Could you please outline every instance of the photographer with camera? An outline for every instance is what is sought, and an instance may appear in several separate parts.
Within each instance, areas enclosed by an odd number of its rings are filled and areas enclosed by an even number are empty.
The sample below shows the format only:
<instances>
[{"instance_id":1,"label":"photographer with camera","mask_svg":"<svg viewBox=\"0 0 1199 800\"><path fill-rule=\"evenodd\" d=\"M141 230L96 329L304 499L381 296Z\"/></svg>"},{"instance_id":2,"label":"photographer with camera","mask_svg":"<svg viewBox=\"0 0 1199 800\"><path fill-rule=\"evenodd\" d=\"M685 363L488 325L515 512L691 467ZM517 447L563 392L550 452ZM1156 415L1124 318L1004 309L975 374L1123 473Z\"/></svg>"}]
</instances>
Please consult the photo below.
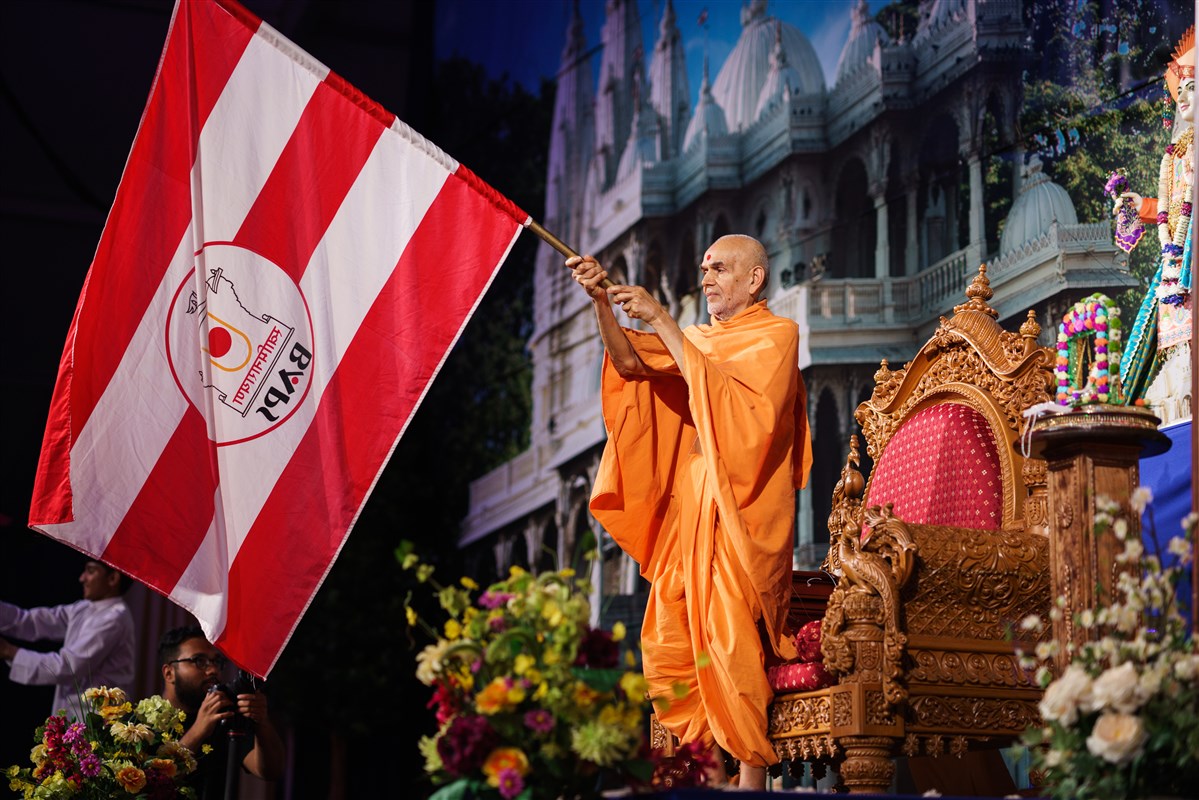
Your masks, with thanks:
<instances>
[{"instance_id":1,"label":"photographer with camera","mask_svg":"<svg viewBox=\"0 0 1199 800\"><path fill-rule=\"evenodd\" d=\"M235 764L240 762L244 770L264 780L277 780L282 776L284 761L283 744L269 717L266 696L255 687L252 676L241 673L236 681L223 683L228 662L218 649L209 642L200 628L193 626L172 629L163 635L159 645L159 659L165 686L163 697L187 714L184 736L179 741L199 756L205 744L213 749L202 758L193 783L201 800L235 796L230 790L238 780Z\"/></svg>"}]
</instances>

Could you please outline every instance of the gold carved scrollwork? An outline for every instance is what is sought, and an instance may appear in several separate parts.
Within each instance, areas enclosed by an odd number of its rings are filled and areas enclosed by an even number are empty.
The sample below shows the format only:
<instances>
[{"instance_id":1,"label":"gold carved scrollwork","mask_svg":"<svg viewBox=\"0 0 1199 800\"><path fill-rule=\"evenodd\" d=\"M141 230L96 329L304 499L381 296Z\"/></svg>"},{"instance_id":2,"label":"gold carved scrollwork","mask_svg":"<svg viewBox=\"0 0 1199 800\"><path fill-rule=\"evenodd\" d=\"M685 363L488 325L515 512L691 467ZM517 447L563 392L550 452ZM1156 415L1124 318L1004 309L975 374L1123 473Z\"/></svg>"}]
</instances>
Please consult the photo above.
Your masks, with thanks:
<instances>
[{"instance_id":1,"label":"gold carved scrollwork","mask_svg":"<svg viewBox=\"0 0 1199 800\"><path fill-rule=\"evenodd\" d=\"M816 731L827 731L830 724L830 701L827 693L816 696L787 696L779 698L769 709L768 732L771 737Z\"/></svg>"},{"instance_id":2,"label":"gold carved scrollwork","mask_svg":"<svg viewBox=\"0 0 1199 800\"><path fill-rule=\"evenodd\" d=\"M832 724L836 727L847 727L852 724L853 716L853 710L852 697L847 693L837 693L832 695Z\"/></svg>"},{"instance_id":3,"label":"gold carved scrollwork","mask_svg":"<svg viewBox=\"0 0 1199 800\"><path fill-rule=\"evenodd\" d=\"M782 760L826 761L836 758L840 752L836 742L831 736L801 736L777 740L773 742L776 755Z\"/></svg>"},{"instance_id":4,"label":"gold carved scrollwork","mask_svg":"<svg viewBox=\"0 0 1199 800\"><path fill-rule=\"evenodd\" d=\"M924 696L912 700L909 705L913 725L921 728L990 731L998 731L1018 735L1030 727L1041 724L1036 702L1023 700Z\"/></svg>"},{"instance_id":5,"label":"gold carved scrollwork","mask_svg":"<svg viewBox=\"0 0 1199 800\"><path fill-rule=\"evenodd\" d=\"M880 692L868 691L866 695L866 721L872 725L894 725L895 717L893 707Z\"/></svg>"},{"instance_id":6,"label":"gold carved scrollwork","mask_svg":"<svg viewBox=\"0 0 1199 800\"><path fill-rule=\"evenodd\" d=\"M872 638L869 629L878 630L878 616L881 612L882 653L881 658L881 677L888 702L899 703L907 696L901 682L903 652L907 639L900 626L900 591L910 578L915 562L915 546L907 526L893 515L890 504L883 508L873 507L865 511L865 520L871 531L865 545L855 530L843 529L836 543L842 574L830 598L822 632L822 649L826 667L836 674L846 674L854 669L857 657L873 655L868 647L852 648L852 642ZM867 669L875 664L862 664Z\"/></svg>"}]
</instances>

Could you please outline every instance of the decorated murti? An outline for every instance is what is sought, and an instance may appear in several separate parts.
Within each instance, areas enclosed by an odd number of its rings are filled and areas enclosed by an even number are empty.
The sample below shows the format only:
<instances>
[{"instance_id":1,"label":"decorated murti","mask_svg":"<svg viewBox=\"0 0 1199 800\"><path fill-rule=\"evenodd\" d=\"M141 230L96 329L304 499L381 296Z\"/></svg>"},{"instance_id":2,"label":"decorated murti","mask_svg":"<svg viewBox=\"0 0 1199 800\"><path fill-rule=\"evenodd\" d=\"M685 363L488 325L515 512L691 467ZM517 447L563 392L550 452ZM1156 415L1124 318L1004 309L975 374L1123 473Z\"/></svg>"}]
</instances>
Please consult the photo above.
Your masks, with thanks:
<instances>
[{"instance_id":1,"label":"decorated murti","mask_svg":"<svg viewBox=\"0 0 1199 800\"><path fill-rule=\"evenodd\" d=\"M1163 121L1172 136L1161 160L1157 198L1143 198L1131 192L1119 193L1116 204L1117 244L1129 251L1140 238L1139 223L1156 225L1160 259L1127 338L1125 355L1120 368L1125 404L1143 400L1165 424L1191 418L1191 346L1193 313L1191 256L1192 242L1192 197L1194 177L1194 134L1195 32L1193 27L1180 39L1165 74L1166 94ZM1113 194L1123 188L1120 173L1114 173L1105 188ZM1132 220L1128 210L1136 209L1138 220Z\"/></svg>"},{"instance_id":2,"label":"decorated murti","mask_svg":"<svg viewBox=\"0 0 1199 800\"><path fill-rule=\"evenodd\" d=\"M1057 383L1056 400L1059 405L1072 406L1091 404L1123 404L1123 395L1120 377L1122 325L1118 306L1104 294L1096 293L1076 303L1064 316L1058 328L1056 370Z\"/></svg>"}]
</instances>

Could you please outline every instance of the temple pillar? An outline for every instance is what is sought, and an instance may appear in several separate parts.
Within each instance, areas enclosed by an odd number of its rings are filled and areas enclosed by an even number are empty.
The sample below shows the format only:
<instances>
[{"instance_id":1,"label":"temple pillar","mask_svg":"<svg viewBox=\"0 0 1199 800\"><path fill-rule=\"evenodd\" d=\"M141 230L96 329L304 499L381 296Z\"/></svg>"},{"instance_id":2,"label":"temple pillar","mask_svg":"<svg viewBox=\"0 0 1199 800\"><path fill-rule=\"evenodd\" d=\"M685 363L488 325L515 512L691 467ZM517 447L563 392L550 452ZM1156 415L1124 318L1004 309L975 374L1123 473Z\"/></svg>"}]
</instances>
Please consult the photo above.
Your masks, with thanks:
<instances>
[{"instance_id":1,"label":"temple pillar","mask_svg":"<svg viewBox=\"0 0 1199 800\"><path fill-rule=\"evenodd\" d=\"M885 197L886 183L879 183L872 187L870 194L874 205L876 220L875 277L879 279L883 279L889 276L889 234L887 203Z\"/></svg>"},{"instance_id":2,"label":"temple pillar","mask_svg":"<svg viewBox=\"0 0 1199 800\"><path fill-rule=\"evenodd\" d=\"M915 174L907 181L906 212L906 232L904 260L905 270L905 275L912 276L919 273L921 266L919 262L920 254L918 220L918 209L919 175Z\"/></svg>"},{"instance_id":3,"label":"temple pillar","mask_svg":"<svg viewBox=\"0 0 1199 800\"><path fill-rule=\"evenodd\" d=\"M967 246L967 265L970 270L982 263L985 253L985 226L983 192L983 182L980 153L973 148L967 155L970 201L968 224L969 228L969 242Z\"/></svg>"}]
</instances>

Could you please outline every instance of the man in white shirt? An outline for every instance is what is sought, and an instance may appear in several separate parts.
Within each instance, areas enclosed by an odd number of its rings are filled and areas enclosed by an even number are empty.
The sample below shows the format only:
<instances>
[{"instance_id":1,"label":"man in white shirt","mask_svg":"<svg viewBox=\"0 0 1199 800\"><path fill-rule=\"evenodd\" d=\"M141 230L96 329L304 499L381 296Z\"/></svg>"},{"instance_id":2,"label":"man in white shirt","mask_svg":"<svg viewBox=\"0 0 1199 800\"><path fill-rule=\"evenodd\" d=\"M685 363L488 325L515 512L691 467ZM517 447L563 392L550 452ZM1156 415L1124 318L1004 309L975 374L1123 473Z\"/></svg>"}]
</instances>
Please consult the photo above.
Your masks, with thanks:
<instances>
[{"instance_id":1,"label":"man in white shirt","mask_svg":"<svg viewBox=\"0 0 1199 800\"><path fill-rule=\"evenodd\" d=\"M56 685L52 714L65 709L68 716L79 716L79 694L85 689L96 686L120 687L132 696L135 665L135 639L133 618L122 596L132 583L128 577L98 561L88 561L79 579L83 589L83 599L72 604L26 609L0 601L0 633L25 641L62 640L63 646L55 652L40 652L18 647L0 636L0 657L10 665L9 678L21 685Z\"/></svg>"}]
</instances>

